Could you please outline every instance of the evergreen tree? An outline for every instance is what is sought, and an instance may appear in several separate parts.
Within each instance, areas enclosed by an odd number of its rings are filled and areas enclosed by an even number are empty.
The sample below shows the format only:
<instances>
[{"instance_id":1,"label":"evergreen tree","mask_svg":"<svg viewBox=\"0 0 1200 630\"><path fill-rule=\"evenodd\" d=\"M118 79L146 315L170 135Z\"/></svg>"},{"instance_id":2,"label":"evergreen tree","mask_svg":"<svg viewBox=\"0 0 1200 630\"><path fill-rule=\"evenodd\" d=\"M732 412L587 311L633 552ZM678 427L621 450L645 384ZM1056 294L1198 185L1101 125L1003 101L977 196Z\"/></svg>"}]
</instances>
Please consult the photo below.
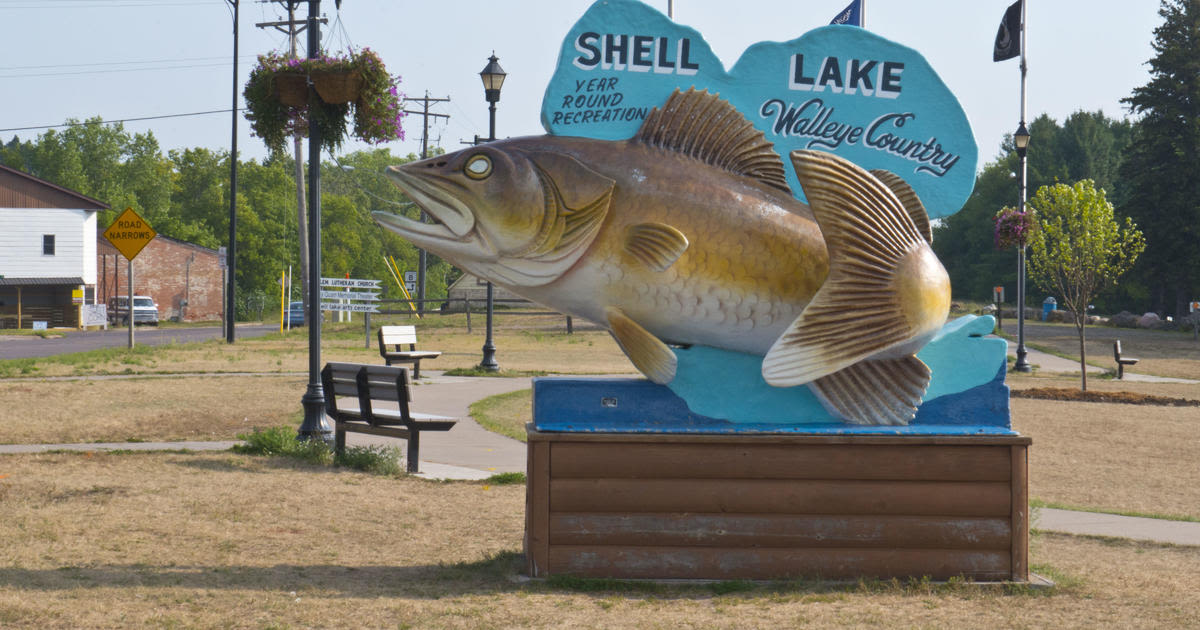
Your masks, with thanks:
<instances>
[{"instance_id":1,"label":"evergreen tree","mask_svg":"<svg viewBox=\"0 0 1200 630\"><path fill-rule=\"evenodd\" d=\"M1136 220L1145 234L1147 248L1135 271L1136 277L1148 288L1149 307L1157 312L1185 316L1188 300L1200 294L1200 180L1194 172L1200 160L1200 0L1162 0L1159 12L1165 22L1155 30L1154 57L1149 62L1151 79L1125 99L1132 112L1141 114L1121 173L1125 187L1122 197L1122 210Z\"/></svg>"}]
</instances>

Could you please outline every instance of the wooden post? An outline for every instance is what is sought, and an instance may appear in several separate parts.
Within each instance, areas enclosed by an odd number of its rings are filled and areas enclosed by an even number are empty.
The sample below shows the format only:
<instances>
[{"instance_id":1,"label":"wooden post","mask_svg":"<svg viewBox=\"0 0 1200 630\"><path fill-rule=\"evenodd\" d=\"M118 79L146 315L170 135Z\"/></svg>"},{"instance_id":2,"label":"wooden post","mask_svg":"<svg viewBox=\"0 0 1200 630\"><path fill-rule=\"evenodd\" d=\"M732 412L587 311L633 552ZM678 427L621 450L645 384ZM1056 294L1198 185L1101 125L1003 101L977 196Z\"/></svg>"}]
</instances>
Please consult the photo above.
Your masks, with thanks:
<instances>
[{"instance_id":1,"label":"wooden post","mask_svg":"<svg viewBox=\"0 0 1200 630\"><path fill-rule=\"evenodd\" d=\"M530 442L527 453L527 481L529 488L527 495L526 518L527 518L525 548L528 573L530 577L543 577L548 569L549 553L549 502L543 499L548 498L550 487L550 443L545 441Z\"/></svg>"},{"instance_id":2,"label":"wooden post","mask_svg":"<svg viewBox=\"0 0 1200 630\"><path fill-rule=\"evenodd\" d=\"M1012 580L1021 582L1028 581L1029 577L1028 559L1029 549L1028 469L1027 446L1022 444L1011 445L1012 473L1011 477L1012 509Z\"/></svg>"}]
</instances>

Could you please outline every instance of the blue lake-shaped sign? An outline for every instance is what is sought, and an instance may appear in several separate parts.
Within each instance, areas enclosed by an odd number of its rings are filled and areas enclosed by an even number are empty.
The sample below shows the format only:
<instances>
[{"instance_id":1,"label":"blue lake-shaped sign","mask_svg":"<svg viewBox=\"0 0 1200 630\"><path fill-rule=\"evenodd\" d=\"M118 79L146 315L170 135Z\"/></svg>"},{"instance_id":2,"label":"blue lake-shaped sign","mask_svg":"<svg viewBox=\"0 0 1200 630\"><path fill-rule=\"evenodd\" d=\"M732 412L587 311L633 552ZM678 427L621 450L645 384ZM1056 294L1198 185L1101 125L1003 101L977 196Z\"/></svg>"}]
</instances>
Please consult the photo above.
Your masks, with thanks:
<instances>
[{"instance_id":1,"label":"blue lake-shaped sign","mask_svg":"<svg viewBox=\"0 0 1200 630\"><path fill-rule=\"evenodd\" d=\"M677 24L653 8L634 0L601 0L592 5L564 39L556 72L546 90L542 111L543 125L550 134L616 140L631 138L651 109L664 103L675 89L706 89L727 99L773 142L783 160L794 195L803 200L803 194L786 154L797 149L817 149L836 153L867 169L885 169L902 177L918 194L932 219L957 213L973 189L978 153L971 127L958 101L919 52L858 27L825 25L788 42L764 42L751 46L728 72L699 33L691 28Z\"/></svg>"}]
</instances>

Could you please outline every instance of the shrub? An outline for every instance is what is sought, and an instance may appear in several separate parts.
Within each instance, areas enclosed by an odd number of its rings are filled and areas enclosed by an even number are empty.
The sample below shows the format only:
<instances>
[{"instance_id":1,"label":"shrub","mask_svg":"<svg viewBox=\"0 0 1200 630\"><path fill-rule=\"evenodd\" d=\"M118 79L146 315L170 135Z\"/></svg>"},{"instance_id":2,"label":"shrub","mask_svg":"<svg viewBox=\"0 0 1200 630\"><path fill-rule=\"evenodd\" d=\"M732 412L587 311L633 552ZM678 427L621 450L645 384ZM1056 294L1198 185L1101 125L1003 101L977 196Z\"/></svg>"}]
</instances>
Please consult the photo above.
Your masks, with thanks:
<instances>
[{"instance_id":1,"label":"shrub","mask_svg":"<svg viewBox=\"0 0 1200 630\"><path fill-rule=\"evenodd\" d=\"M401 464L401 453L399 448L392 446L385 446L373 445L364 447L352 446L348 447L334 457L333 463L338 466L375 474L387 476L399 476L403 471Z\"/></svg>"}]
</instances>

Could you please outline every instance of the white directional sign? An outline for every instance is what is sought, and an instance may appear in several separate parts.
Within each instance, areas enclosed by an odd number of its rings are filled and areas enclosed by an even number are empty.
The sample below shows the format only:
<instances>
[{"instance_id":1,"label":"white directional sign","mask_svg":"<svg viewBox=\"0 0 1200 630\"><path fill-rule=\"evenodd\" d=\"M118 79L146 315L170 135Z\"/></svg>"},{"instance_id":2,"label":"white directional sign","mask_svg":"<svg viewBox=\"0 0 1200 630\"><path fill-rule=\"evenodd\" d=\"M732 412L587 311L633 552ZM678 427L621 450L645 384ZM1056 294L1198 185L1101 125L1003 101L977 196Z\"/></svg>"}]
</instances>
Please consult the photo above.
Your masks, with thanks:
<instances>
[{"instance_id":1,"label":"white directional sign","mask_svg":"<svg viewBox=\"0 0 1200 630\"><path fill-rule=\"evenodd\" d=\"M414 271L404 271L404 283L413 283L417 282L418 278L418 273Z\"/></svg>"},{"instance_id":2,"label":"white directional sign","mask_svg":"<svg viewBox=\"0 0 1200 630\"><path fill-rule=\"evenodd\" d=\"M369 303L365 304L338 302L323 302L319 303L322 311L333 311L362 312L375 313L379 312L377 305Z\"/></svg>"},{"instance_id":3,"label":"white directional sign","mask_svg":"<svg viewBox=\"0 0 1200 630\"><path fill-rule=\"evenodd\" d=\"M377 292L334 291L333 291L320 291L320 299L325 300L345 300L368 301L375 301L380 299Z\"/></svg>"},{"instance_id":4,"label":"white directional sign","mask_svg":"<svg viewBox=\"0 0 1200 630\"><path fill-rule=\"evenodd\" d=\"M380 280L344 278L326 278L322 277L320 281L320 287L327 287L356 288L376 289L380 288Z\"/></svg>"},{"instance_id":5,"label":"white directional sign","mask_svg":"<svg viewBox=\"0 0 1200 630\"><path fill-rule=\"evenodd\" d=\"M321 278L320 305L320 310L327 311L378 313L378 306L372 302L379 300L380 284L379 280L345 278ZM345 289L367 289L364 291L351 291Z\"/></svg>"}]
</instances>

